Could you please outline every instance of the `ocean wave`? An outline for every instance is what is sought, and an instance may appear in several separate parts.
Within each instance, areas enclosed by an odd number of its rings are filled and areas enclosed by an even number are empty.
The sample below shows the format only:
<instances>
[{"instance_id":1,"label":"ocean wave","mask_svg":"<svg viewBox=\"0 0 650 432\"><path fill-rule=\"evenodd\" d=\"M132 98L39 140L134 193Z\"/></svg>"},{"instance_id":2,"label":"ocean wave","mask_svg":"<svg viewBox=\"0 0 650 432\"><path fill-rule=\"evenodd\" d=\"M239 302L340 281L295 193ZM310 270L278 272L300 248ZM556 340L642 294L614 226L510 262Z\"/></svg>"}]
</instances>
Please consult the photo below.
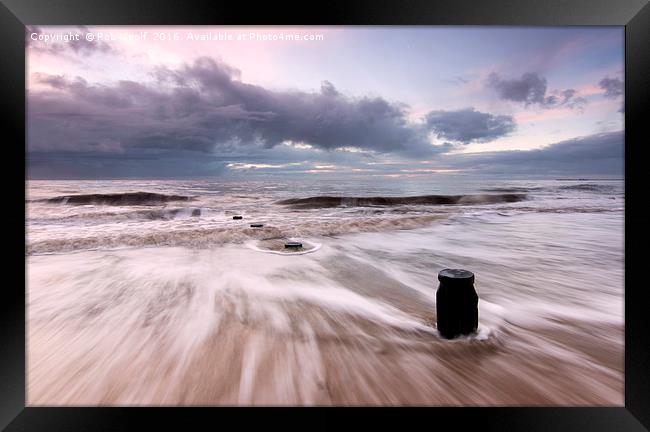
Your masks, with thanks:
<instances>
[{"instance_id":1,"label":"ocean wave","mask_svg":"<svg viewBox=\"0 0 650 432\"><path fill-rule=\"evenodd\" d=\"M543 190L543 187L506 187L504 188L484 188L479 190L487 192L506 193L524 193Z\"/></svg>"},{"instance_id":2,"label":"ocean wave","mask_svg":"<svg viewBox=\"0 0 650 432\"><path fill-rule=\"evenodd\" d=\"M55 203L71 205L105 205L118 206L141 205L156 205L173 201L190 201L194 197L179 195L168 195L156 193L138 191L140 192L109 193L111 194L91 194L69 195L60 196L39 200L40 202Z\"/></svg>"},{"instance_id":3,"label":"ocean wave","mask_svg":"<svg viewBox=\"0 0 650 432\"><path fill-rule=\"evenodd\" d=\"M526 194L519 194L510 193L506 194L487 194L465 195L434 195L399 197L357 197L335 196L318 196L303 198L286 199L277 202L277 204L287 205L297 209L313 209L342 206L353 207L376 206L417 205L432 205L485 204L507 203L518 202L526 199Z\"/></svg>"},{"instance_id":4,"label":"ocean wave","mask_svg":"<svg viewBox=\"0 0 650 432\"><path fill-rule=\"evenodd\" d=\"M529 213L548 213L563 214L578 213L582 214L603 213L617 213L625 210L623 207L559 207L555 208L533 207L520 207L512 208L504 207L493 209L497 210L496 214L503 216L517 215Z\"/></svg>"},{"instance_id":5,"label":"ocean wave","mask_svg":"<svg viewBox=\"0 0 650 432\"><path fill-rule=\"evenodd\" d=\"M618 188L613 185L596 184L588 183L583 184L579 184L559 186L558 189L564 190L575 191L601 192L610 192L614 191Z\"/></svg>"}]
</instances>

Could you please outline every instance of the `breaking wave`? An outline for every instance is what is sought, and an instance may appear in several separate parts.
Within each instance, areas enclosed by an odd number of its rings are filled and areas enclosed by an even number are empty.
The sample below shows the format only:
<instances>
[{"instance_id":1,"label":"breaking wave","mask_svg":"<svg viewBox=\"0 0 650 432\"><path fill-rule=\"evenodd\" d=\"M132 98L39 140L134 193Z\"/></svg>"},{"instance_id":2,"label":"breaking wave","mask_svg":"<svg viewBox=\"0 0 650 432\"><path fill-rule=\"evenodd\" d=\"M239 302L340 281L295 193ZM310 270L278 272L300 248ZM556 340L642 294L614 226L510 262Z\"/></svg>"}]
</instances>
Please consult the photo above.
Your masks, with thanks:
<instances>
[{"instance_id":1,"label":"breaking wave","mask_svg":"<svg viewBox=\"0 0 650 432\"><path fill-rule=\"evenodd\" d=\"M488 188L483 188L479 190L487 192L502 193L526 193L544 191L571 191L594 192L598 192L609 193L617 190L617 186L608 184L581 183L577 184L554 186L548 186L544 187L540 186L532 186L528 187L524 186L502 187Z\"/></svg>"},{"instance_id":2,"label":"breaking wave","mask_svg":"<svg viewBox=\"0 0 650 432\"><path fill-rule=\"evenodd\" d=\"M612 185L596 184L586 183L584 184L580 184L560 186L559 189L566 190L594 192L608 192L616 190L616 186Z\"/></svg>"},{"instance_id":3,"label":"breaking wave","mask_svg":"<svg viewBox=\"0 0 650 432\"><path fill-rule=\"evenodd\" d=\"M544 189L541 187L508 187L504 188L484 188L480 190L488 192L505 193L525 193L534 191L538 191Z\"/></svg>"},{"instance_id":4,"label":"breaking wave","mask_svg":"<svg viewBox=\"0 0 650 432\"><path fill-rule=\"evenodd\" d=\"M109 193L111 194L88 194L59 196L42 200L40 202L57 203L71 205L98 205L124 206L135 205L156 205L172 201L188 201L193 199L192 197L180 195L168 195L156 193L139 191L141 192Z\"/></svg>"},{"instance_id":5,"label":"breaking wave","mask_svg":"<svg viewBox=\"0 0 650 432\"><path fill-rule=\"evenodd\" d=\"M319 196L304 198L285 199L277 202L278 204L289 205L297 209L313 209L343 206L352 207L375 206L416 205L428 205L489 204L518 202L526 199L526 194L521 194L509 193L507 194L488 194L466 195L432 195L401 197L357 197L335 196Z\"/></svg>"}]
</instances>

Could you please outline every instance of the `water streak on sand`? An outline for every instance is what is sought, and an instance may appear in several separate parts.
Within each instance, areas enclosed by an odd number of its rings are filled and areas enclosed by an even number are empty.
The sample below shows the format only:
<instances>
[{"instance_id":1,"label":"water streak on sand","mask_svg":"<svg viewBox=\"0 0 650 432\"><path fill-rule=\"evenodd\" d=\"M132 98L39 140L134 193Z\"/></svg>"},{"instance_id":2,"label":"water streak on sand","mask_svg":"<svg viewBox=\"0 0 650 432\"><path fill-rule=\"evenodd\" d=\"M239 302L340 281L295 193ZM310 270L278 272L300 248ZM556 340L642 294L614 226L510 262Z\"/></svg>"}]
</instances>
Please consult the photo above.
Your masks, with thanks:
<instances>
[{"instance_id":1,"label":"water streak on sand","mask_svg":"<svg viewBox=\"0 0 650 432\"><path fill-rule=\"evenodd\" d=\"M462 182L318 183L183 181L29 182L27 209L27 403L31 405L284 405L623 405L623 190L621 182L491 181ZM474 271L479 298L479 332L453 341L442 340L435 329L436 274L443 268L466 268ZM302 251L284 250L287 240L302 242Z\"/></svg>"}]
</instances>

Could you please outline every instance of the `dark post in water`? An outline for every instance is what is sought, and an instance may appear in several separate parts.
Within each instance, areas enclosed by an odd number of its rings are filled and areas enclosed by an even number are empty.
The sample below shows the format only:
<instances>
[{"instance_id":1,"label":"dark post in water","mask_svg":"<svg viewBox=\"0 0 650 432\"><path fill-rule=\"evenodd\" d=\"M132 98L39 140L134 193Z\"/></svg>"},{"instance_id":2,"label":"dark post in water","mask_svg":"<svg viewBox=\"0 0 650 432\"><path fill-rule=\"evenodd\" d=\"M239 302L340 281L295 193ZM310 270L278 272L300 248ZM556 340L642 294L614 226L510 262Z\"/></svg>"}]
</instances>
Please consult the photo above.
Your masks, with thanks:
<instances>
[{"instance_id":1,"label":"dark post in water","mask_svg":"<svg viewBox=\"0 0 650 432\"><path fill-rule=\"evenodd\" d=\"M439 272L438 278L440 282L436 295L437 325L438 330L444 338L451 339L461 335L467 335L476 331L478 326L478 296L474 288L474 274L470 271L459 269L445 269Z\"/></svg>"}]
</instances>

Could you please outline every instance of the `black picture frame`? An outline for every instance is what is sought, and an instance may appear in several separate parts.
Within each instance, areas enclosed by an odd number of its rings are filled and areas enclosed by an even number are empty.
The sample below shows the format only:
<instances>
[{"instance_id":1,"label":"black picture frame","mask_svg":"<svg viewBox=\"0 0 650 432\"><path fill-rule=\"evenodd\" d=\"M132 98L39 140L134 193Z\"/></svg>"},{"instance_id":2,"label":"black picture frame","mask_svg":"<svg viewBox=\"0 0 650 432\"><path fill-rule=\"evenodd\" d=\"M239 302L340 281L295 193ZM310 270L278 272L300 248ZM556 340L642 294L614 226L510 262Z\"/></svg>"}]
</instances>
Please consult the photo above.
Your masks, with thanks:
<instances>
[{"instance_id":1,"label":"black picture frame","mask_svg":"<svg viewBox=\"0 0 650 432\"><path fill-rule=\"evenodd\" d=\"M650 320L646 304L646 285L642 279L648 228L644 185L646 153L644 112L650 98L650 6L647 0L518 0L451 0L445 1L409 0L405 1L371 0L284 3L268 1L254 5L249 2L125 0L116 1L60 0L45 3L34 0L3 0L0 4L0 96L5 149L5 162L9 203L5 202L4 220L11 225L5 234L7 265L16 278L3 285L0 318L0 427L9 430L121 430L133 428L137 421L145 421L148 429L153 425L191 429L199 420L215 427L225 427L222 416L227 412L219 408L59 408L25 407L25 292L19 281L25 282L25 231L16 227L24 226L25 194L25 148L20 146L25 137L25 49L24 26L29 25L192 25L264 24L273 25L502 25L506 26L589 25L625 25L625 181L626 195L625 220L625 407L602 408L449 408L374 410L362 409L363 414L387 426L399 417L417 418L426 425L453 424L455 429L473 425L482 430L604 430L637 431L650 430ZM254 417L235 409L239 427L259 421L279 419L278 415L289 414L294 421L314 421L317 415L319 427L338 425L331 413L341 413L341 409L301 409L288 412L261 408Z\"/></svg>"}]
</instances>

